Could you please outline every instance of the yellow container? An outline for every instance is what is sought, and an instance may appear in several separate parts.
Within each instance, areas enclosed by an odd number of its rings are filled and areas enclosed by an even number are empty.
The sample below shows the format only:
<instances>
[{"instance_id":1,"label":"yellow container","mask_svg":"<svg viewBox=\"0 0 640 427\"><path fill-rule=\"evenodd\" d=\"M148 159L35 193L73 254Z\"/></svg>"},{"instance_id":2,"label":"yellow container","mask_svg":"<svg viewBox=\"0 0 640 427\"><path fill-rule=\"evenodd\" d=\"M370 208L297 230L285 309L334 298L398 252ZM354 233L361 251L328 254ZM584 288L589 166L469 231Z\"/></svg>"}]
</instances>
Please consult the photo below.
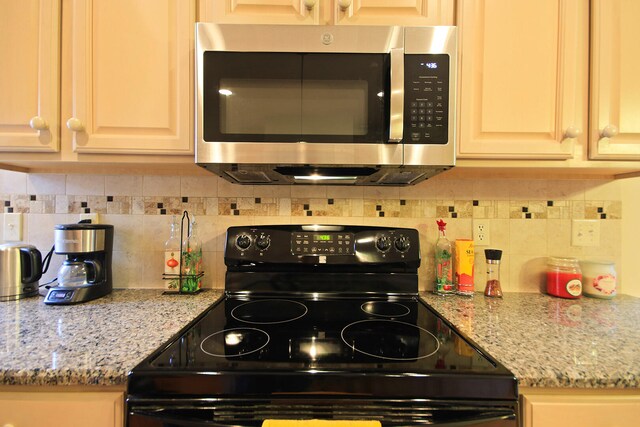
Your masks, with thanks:
<instances>
[{"instance_id":1,"label":"yellow container","mask_svg":"<svg viewBox=\"0 0 640 427\"><path fill-rule=\"evenodd\" d=\"M470 239L457 239L455 242L455 273L457 293L463 295L473 295L474 291L474 242Z\"/></svg>"}]
</instances>

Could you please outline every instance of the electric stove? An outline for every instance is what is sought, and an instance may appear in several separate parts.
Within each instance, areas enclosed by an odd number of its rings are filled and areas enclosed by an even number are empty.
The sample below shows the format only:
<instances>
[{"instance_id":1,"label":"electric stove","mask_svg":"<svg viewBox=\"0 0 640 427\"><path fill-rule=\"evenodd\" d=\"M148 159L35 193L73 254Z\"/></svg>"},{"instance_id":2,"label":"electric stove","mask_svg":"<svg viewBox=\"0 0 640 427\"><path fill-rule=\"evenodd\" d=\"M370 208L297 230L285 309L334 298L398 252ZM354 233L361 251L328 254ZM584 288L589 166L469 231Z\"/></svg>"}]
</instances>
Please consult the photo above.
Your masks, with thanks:
<instances>
[{"instance_id":1,"label":"electric stove","mask_svg":"<svg viewBox=\"0 0 640 427\"><path fill-rule=\"evenodd\" d=\"M387 426L430 425L517 426L517 381L512 373L453 327L418 297L419 237L417 230L404 228L321 225L277 225L228 228L225 252L226 275L224 296L130 372L128 379L128 425L133 426L183 426L211 425L256 426L269 419L368 420Z\"/></svg>"}]
</instances>

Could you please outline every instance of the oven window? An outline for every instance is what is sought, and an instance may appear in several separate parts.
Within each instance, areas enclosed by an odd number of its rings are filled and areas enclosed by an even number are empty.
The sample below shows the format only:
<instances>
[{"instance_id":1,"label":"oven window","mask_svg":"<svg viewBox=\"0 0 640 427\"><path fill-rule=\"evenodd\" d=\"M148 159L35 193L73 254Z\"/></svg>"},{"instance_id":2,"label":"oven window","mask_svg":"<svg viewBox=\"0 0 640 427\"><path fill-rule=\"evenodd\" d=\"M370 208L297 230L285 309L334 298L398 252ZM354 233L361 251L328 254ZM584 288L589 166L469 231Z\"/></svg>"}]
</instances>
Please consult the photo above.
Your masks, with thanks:
<instances>
[{"instance_id":1,"label":"oven window","mask_svg":"<svg viewBox=\"0 0 640 427\"><path fill-rule=\"evenodd\" d=\"M389 81L389 59L387 54L262 53L250 52L205 52L203 63L203 133L205 141L254 142L383 142L388 139Z\"/></svg>"}]
</instances>

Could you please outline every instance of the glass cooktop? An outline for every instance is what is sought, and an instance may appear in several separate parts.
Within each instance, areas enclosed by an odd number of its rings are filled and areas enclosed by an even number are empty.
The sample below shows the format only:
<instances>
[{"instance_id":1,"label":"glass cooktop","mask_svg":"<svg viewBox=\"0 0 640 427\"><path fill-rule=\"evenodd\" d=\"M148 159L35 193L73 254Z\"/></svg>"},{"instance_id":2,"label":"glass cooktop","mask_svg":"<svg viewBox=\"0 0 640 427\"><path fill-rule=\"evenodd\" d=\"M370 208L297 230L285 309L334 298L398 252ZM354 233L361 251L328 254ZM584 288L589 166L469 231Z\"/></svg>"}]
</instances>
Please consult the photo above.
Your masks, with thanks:
<instances>
[{"instance_id":1,"label":"glass cooktop","mask_svg":"<svg viewBox=\"0 0 640 427\"><path fill-rule=\"evenodd\" d=\"M285 297L253 299L226 297L149 362L153 368L208 370L212 372L246 370L373 370L380 372L422 373L436 371L494 372L498 367L470 344L416 298L388 299L300 299Z\"/></svg>"}]
</instances>

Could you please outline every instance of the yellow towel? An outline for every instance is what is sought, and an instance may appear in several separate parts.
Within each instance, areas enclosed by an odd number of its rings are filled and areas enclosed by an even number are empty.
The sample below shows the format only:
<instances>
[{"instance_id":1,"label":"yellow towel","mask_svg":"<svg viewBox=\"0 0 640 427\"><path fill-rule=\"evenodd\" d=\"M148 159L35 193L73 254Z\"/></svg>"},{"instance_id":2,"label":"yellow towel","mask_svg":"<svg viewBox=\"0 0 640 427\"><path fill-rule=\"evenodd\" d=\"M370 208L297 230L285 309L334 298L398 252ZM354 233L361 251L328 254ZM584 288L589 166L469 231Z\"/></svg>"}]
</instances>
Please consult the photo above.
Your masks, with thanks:
<instances>
[{"instance_id":1,"label":"yellow towel","mask_svg":"<svg viewBox=\"0 0 640 427\"><path fill-rule=\"evenodd\" d=\"M374 421L358 420L356 421L346 420L289 420L268 419L263 421L262 427L381 427L381 423L378 421Z\"/></svg>"}]
</instances>

